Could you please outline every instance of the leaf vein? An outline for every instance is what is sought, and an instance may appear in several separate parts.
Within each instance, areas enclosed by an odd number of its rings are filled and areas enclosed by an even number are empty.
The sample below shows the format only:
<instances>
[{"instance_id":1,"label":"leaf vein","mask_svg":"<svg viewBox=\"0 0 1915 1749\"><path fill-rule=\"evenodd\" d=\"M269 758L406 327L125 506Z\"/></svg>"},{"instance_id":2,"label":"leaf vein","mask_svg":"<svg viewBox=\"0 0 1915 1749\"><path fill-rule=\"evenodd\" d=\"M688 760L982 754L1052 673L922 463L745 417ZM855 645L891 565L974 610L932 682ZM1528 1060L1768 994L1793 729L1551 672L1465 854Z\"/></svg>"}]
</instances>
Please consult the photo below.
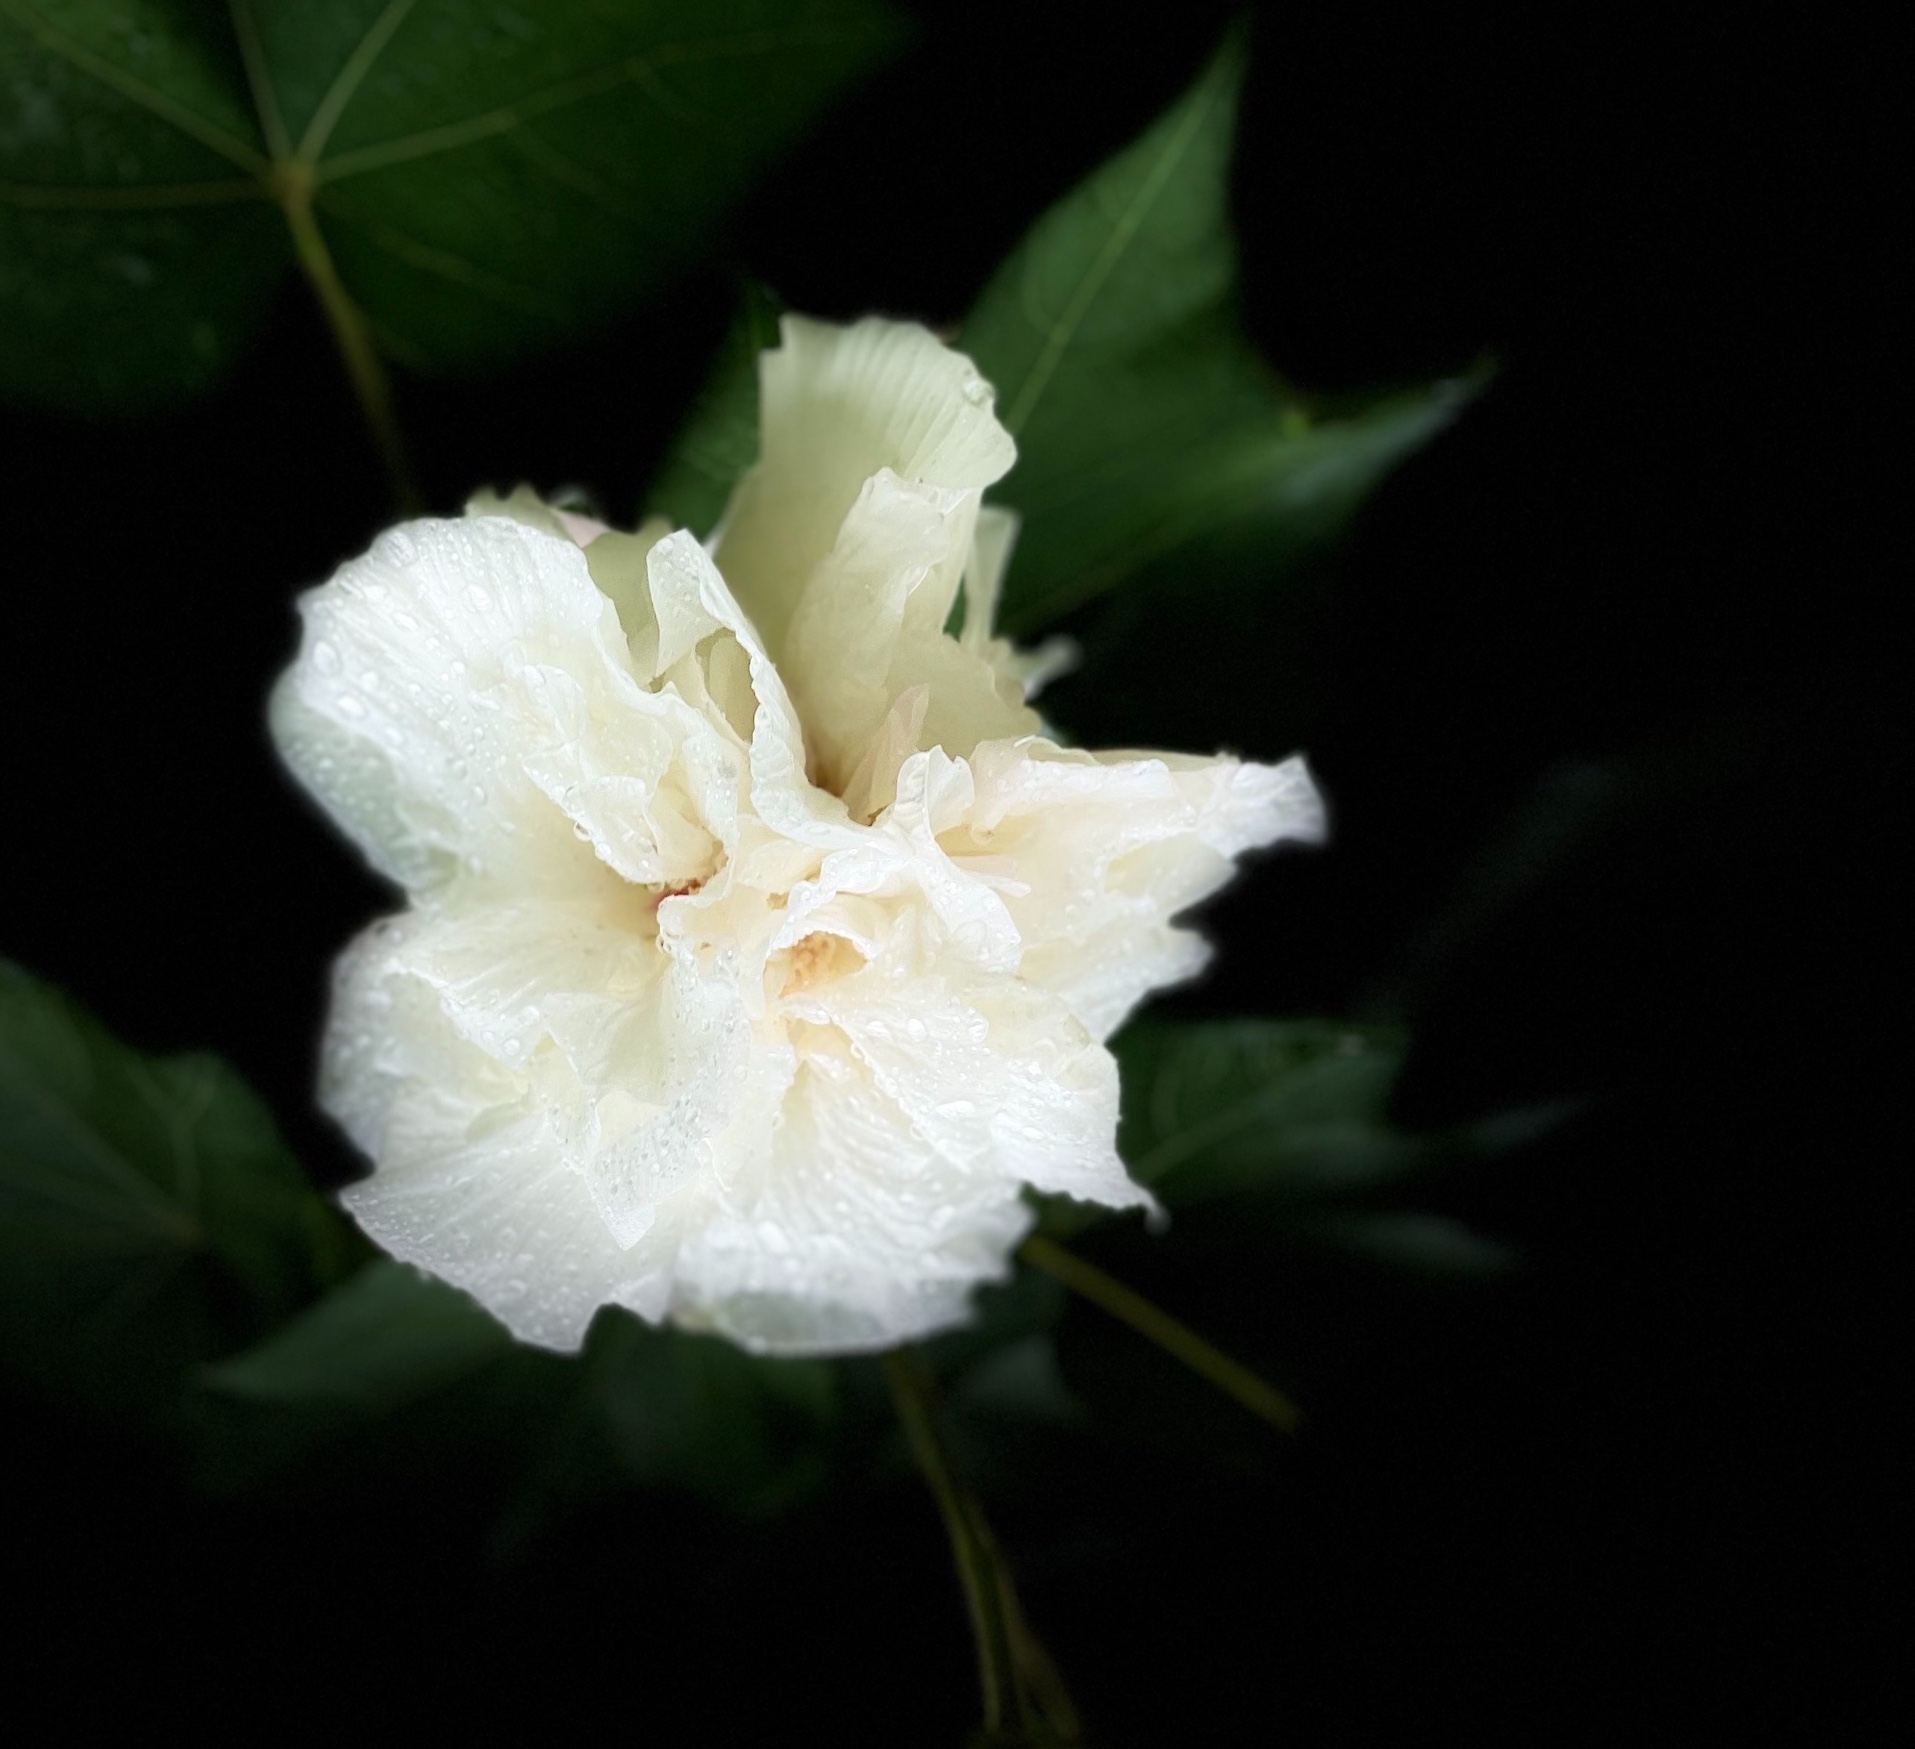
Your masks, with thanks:
<instances>
[{"instance_id":1,"label":"leaf vein","mask_svg":"<svg viewBox=\"0 0 1915 1749\"><path fill-rule=\"evenodd\" d=\"M678 105L665 106L656 74L662 67L694 61L765 54L796 46L825 46L852 39L840 32L778 30L746 33L734 37L667 45L558 83L526 97L464 119L353 150L313 165L317 181L327 183L454 150L509 132L551 111L635 83L678 120Z\"/></svg>"},{"instance_id":2,"label":"leaf vein","mask_svg":"<svg viewBox=\"0 0 1915 1749\"><path fill-rule=\"evenodd\" d=\"M66 34L19 0L0 0L0 9L45 49L182 133L256 176L267 171L267 160L249 144L227 133Z\"/></svg>"},{"instance_id":3,"label":"leaf vein","mask_svg":"<svg viewBox=\"0 0 1915 1749\"><path fill-rule=\"evenodd\" d=\"M1101 290L1139 231L1146 215L1221 97L1221 89L1215 82L1177 130L1135 194L1116 217L1111 234L1058 319L1050 325L1043 349L1002 422L1014 436L1028 419Z\"/></svg>"},{"instance_id":4,"label":"leaf vein","mask_svg":"<svg viewBox=\"0 0 1915 1749\"><path fill-rule=\"evenodd\" d=\"M309 166L316 164L326 143L371 70L415 4L415 0L390 0L349 56L315 110L300 141L296 157Z\"/></svg>"},{"instance_id":5,"label":"leaf vein","mask_svg":"<svg viewBox=\"0 0 1915 1749\"><path fill-rule=\"evenodd\" d=\"M552 320L565 321L571 312L531 289L490 273L455 252L419 240L389 224L359 212L332 198L325 205L365 235L373 244L406 264L464 286L503 305Z\"/></svg>"},{"instance_id":6,"label":"leaf vein","mask_svg":"<svg viewBox=\"0 0 1915 1749\"><path fill-rule=\"evenodd\" d=\"M152 211L270 199L264 186L251 178L217 182L121 187L94 187L28 184L0 181L0 204L35 210L68 211Z\"/></svg>"}]
</instances>

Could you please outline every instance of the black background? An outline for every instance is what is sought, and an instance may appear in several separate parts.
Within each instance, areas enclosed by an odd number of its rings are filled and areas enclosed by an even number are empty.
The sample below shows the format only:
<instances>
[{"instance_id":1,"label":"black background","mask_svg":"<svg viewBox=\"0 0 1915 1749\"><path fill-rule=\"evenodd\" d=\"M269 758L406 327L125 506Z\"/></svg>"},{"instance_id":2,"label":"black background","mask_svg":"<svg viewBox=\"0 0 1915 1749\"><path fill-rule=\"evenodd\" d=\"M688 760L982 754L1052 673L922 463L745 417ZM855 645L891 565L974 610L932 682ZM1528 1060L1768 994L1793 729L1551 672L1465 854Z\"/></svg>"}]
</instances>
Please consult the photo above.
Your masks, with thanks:
<instances>
[{"instance_id":1,"label":"black background","mask_svg":"<svg viewBox=\"0 0 1915 1749\"><path fill-rule=\"evenodd\" d=\"M1379 493L1336 563L1304 738L1336 812L1332 849L1264 863L1212 909L1220 965L1183 1012L1406 1012L1416 1028L1403 1115L1433 1122L1570 1097L1579 1115L1517 1156L1442 1187L1440 1204L1520 1252L1513 1281L1468 1291L1336 1273L1203 1286L1138 1242L1103 1255L1204 1322L1281 1327L1313 1426L1275 1471L1218 1480L1119 1441L1086 1452L1075 1498L1002 1523L1030 1604L1103 1743L1858 1741L1883 1618L1886 1377L1869 1357L1889 1304L1881 1170L1891 1145L1886 830L1892 759L1866 508L1889 481L1860 434L1884 363L1860 235L1879 111L1822 39L1729 32L1701 12L1394 13L1345 4L1260 12L1236 180L1248 323L1274 363L1311 390L1369 389L1498 359L1491 392ZM22 1400L3 1424L21 1478L0 1504L17 1696L255 1741L614 1731L622 1742L954 1744L974 1713L968 1646L930 1506L905 1484L743 1542L690 1508L641 1501L597 1514L503 1576L482 1563L457 1498L367 1516L191 1506L144 1455ZM136 428L7 414L5 951L71 990L133 1043L219 1049L263 1091L314 1174L336 1184L356 1168L309 1104L314 1035L331 954L387 898L280 777L260 728L263 690L294 647L290 596L362 546L386 517L385 492L317 317L291 286L260 347L210 403ZM480 385L401 383L401 409L435 510L479 483L583 484L628 517L721 328L734 261L810 312L956 318L1035 212L1136 132L1194 75L1227 14L1199 4L1120 22L1108 7L990 3L947 16L760 190L711 273L577 352ZM1162 681L1065 683L1054 709L1086 737L1288 752L1299 713L1260 688L1254 623L1161 627Z\"/></svg>"}]
</instances>

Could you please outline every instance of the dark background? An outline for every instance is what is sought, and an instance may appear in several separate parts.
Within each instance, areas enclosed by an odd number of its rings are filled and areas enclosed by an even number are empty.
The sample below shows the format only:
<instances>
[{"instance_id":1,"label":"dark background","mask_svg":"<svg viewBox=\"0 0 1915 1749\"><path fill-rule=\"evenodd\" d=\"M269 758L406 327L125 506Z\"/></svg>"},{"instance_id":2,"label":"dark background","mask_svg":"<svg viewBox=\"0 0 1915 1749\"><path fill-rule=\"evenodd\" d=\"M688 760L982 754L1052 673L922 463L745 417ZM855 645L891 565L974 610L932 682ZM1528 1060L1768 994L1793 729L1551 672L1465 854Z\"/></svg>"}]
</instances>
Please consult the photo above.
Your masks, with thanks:
<instances>
[{"instance_id":1,"label":"dark background","mask_svg":"<svg viewBox=\"0 0 1915 1749\"><path fill-rule=\"evenodd\" d=\"M1159 681L1118 666L1059 687L1055 713L1090 739L1309 750L1336 812L1330 850L1265 862L1212 909L1220 965L1182 1012L1405 1013L1417 1040L1399 1102L1405 1121L1441 1123L1553 1098L1579 1102L1553 1134L1426 1197L1519 1253L1509 1281L1465 1288L1305 1261L1255 1280L1208 1281L1140 1240L1098 1254L1211 1329L1273 1328L1312 1427L1277 1463L1209 1473L1122 1435L1079 1451L1069 1494L1011 1505L999 1526L1099 1743L1858 1741L1884 1635L1886 1322L1892 956L1884 846L1893 759L1866 510L1888 478L1860 431L1884 366L1861 231L1880 111L1820 38L1731 34L1701 12L1396 13L1344 4L1260 10L1236 182L1248 325L1280 370L1324 393L1414 381L1494 355L1500 373L1462 423L1384 487L1316 585L1329 593L1308 713L1260 688L1255 622L1158 627ZM5 1439L21 1477L0 1503L21 1695L258 1742L611 1730L624 1742L955 1744L974 1712L968 1647L935 1518L908 1480L746 1536L681 1504L637 1500L593 1514L505 1573L486 1566L457 1491L356 1511L194 1505L146 1455L28 1400L8 1401ZM356 1168L309 1103L314 1038L330 956L387 898L280 777L260 728L263 691L294 645L290 600L382 525L386 493L315 312L291 285L263 343L213 401L136 428L0 415L9 486L4 948L145 1048L215 1047L263 1091L314 1174L336 1184ZM1227 15L1206 4L1121 23L1108 7L989 3L945 17L759 191L709 274L581 350L479 385L401 383L400 408L435 510L481 483L583 484L627 518L719 335L736 263L809 312L956 318L1035 213L1146 124L1194 75Z\"/></svg>"}]
</instances>

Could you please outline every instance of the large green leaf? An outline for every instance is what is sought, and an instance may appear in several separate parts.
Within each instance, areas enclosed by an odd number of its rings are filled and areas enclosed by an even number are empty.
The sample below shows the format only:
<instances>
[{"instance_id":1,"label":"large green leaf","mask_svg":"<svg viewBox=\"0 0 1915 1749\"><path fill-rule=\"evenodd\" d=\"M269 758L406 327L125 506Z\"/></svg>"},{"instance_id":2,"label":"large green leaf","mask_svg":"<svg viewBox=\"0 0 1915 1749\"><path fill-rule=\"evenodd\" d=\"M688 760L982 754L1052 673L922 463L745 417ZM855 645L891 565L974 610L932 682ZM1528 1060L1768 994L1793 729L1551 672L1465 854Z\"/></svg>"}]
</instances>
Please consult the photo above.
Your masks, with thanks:
<instances>
[{"instance_id":1,"label":"large green leaf","mask_svg":"<svg viewBox=\"0 0 1915 1749\"><path fill-rule=\"evenodd\" d=\"M251 1349L199 1372L192 1419L194 1465L202 1483L217 1492L299 1484L325 1489L399 1485L424 1476L453 1489L473 1477L522 1471L544 1425L572 1390L571 1369L561 1359L516 1347L505 1329L465 1294L406 1265L380 1258Z\"/></svg>"},{"instance_id":2,"label":"large green leaf","mask_svg":"<svg viewBox=\"0 0 1915 1749\"><path fill-rule=\"evenodd\" d=\"M1313 1197L1366 1187L1411 1171L1428 1158L1428 1146L1395 1130L1387 1120L1387 1098L1401 1067L1403 1040L1395 1028L1350 1026L1326 1021L1235 1020L1185 1024L1145 1017L1126 1028L1117 1042L1124 1090L1119 1145L1130 1172L1173 1210L1248 1189L1275 1188L1294 1198Z\"/></svg>"},{"instance_id":3,"label":"large green leaf","mask_svg":"<svg viewBox=\"0 0 1915 1749\"><path fill-rule=\"evenodd\" d=\"M234 360L294 255L323 275L328 261L388 352L422 370L478 368L571 335L606 316L685 262L759 166L900 35L884 0L542 0L536 5L463 0L0 0L0 392L69 407L132 410L206 387Z\"/></svg>"},{"instance_id":4,"label":"large green leaf","mask_svg":"<svg viewBox=\"0 0 1915 1749\"><path fill-rule=\"evenodd\" d=\"M1229 1020L1195 1023L1146 1018L1131 1023L1114 1042L1123 1078L1119 1146L1130 1172L1174 1212L1227 1201L1235 1229L1245 1241L1318 1244L1412 1267L1446 1271L1492 1269L1507 1261L1502 1250L1447 1216L1400 1206L1409 1182L1434 1165L1516 1146L1556 1120L1555 1111L1516 1114L1433 1137L1404 1131L1389 1117L1389 1099L1402 1065L1406 1041L1396 1027L1311 1020ZM1096 1210L1060 1201L1045 1204L1045 1226L1062 1236L1098 1219Z\"/></svg>"},{"instance_id":5,"label":"large green leaf","mask_svg":"<svg viewBox=\"0 0 1915 1749\"><path fill-rule=\"evenodd\" d=\"M404 1264L382 1259L373 1263L303 1315L250 1350L207 1371L203 1383L213 1392L258 1403L334 1406L347 1415L378 1414L439 1390L479 1369L512 1347L510 1334L466 1295Z\"/></svg>"},{"instance_id":6,"label":"large green leaf","mask_svg":"<svg viewBox=\"0 0 1915 1749\"><path fill-rule=\"evenodd\" d=\"M1228 172L1244 58L1241 37L1233 35L1188 93L1142 137L1043 215L991 281L962 327L960 343L997 387L999 415L1019 442L1018 464L991 496L1021 512L1022 528L1001 603L1003 630L1024 635L1147 569L1170 581L1225 570L1260 580L1333 533L1387 468L1442 428L1468 395L1469 384L1449 381L1332 411L1291 389L1262 362L1241 332L1236 315L1236 256L1228 212Z\"/></svg>"},{"instance_id":7,"label":"large green leaf","mask_svg":"<svg viewBox=\"0 0 1915 1749\"><path fill-rule=\"evenodd\" d=\"M230 1352L298 1309L335 1269L349 1266L350 1242L289 1157L266 1111L225 1065L205 1055L151 1058L122 1045L60 993L0 960L0 1364L57 1390L109 1407L166 1408L191 1365Z\"/></svg>"},{"instance_id":8,"label":"large green leaf","mask_svg":"<svg viewBox=\"0 0 1915 1749\"><path fill-rule=\"evenodd\" d=\"M1393 465L1445 426L1481 383L1478 376L1329 405L1289 387L1264 363L1241 332L1236 313L1236 256L1228 212L1228 171L1243 64L1242 40L1233 36L1192 89L1155 126L1044 215L988 284L958 340L996 385L998 413L1018 439L1018 463L991 496L1019 511L1023 523L1000 607L1001 630L1025 636L1119 584L1142 580L1183 593L1270 580L1335 534L1361 499ZM776 343L777 300L749 287L703 389L648 495L647 508L705 536L757 449L757 352Z\"/></svg>"},{"instance_id":9,"label":"large green leaf","mask_svg":"<svg viewBox=\"0 0 1915 1749\"><path fill-rule=\"evenodd\" d=\"M370 1468L440 1469L449 1462L513 1474L510 1541L571 1508L631 1486L674 1486L743 1512L766 1511L822 1478L834 1397L831 1368L821 1362L760 1360L721 1340L650 1327L620 1310L600 1314L580 1355L560 1356L516 1345L504 1328L464 1293L402 1264L380 1260L253 1348L200 1373L199 1472L216 1489L246 1487L299 1472L349 1480Z\"/></svg>"}]
</instances>

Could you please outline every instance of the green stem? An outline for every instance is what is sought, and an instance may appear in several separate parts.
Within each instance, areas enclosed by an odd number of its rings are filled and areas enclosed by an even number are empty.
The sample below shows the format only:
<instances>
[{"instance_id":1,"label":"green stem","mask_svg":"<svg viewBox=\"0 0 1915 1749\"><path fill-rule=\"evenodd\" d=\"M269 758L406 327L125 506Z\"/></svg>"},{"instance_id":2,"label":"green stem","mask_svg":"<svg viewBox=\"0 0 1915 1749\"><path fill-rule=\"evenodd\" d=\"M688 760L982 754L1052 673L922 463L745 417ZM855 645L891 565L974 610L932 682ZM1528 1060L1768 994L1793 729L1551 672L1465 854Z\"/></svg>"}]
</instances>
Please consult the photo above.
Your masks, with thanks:
<instances>
[{"instance_id":1,"label":"green stem","mask_svg":"<svg viewBox=\"0 0 1915 1749\"><path fill-rule=\"evenodd\" d=\"M317 297L339 351L376 448L385 467L400 514L416 514L423 505L394 412L389 380L365 319L341 280L313 211L313 177L309 168L295 161L280 161L273 166L272 187L291 231L298 262Z\"/></svg>"},{"instance_id":2,"label":"green stem","mask_svg":"<svg viewBox=\"0 0 1915 1749\"><path fill-rule=\"evenodd\" d=\"M883 1355L884 1370L912 1453L933 1494L944 1523L965 1598L977 1652L985 1731L1001 1736L1020 1711L1020 1691L1003 1604L1004 1592L988 1531L980 1537L980 1519L957 1480L938 1433L931 1380L916 1350L902 1346Z\"/></svg>"},{"instance_id":3,"label":"green stem","mask_svg":"<svg viewBox=\"0 0 1915 1749\"><path fill-rule=\"evenodd\" d=\"M1303 1418L1295 1405L1273 1386L1122 1283L1041 1234L1033 1233L1023 1242L1019 1254L1025 1262L1048 1273L1154 1343L1266 1421L1285 1432L1294 1434Z\"/></svg>"}]
</instances>

